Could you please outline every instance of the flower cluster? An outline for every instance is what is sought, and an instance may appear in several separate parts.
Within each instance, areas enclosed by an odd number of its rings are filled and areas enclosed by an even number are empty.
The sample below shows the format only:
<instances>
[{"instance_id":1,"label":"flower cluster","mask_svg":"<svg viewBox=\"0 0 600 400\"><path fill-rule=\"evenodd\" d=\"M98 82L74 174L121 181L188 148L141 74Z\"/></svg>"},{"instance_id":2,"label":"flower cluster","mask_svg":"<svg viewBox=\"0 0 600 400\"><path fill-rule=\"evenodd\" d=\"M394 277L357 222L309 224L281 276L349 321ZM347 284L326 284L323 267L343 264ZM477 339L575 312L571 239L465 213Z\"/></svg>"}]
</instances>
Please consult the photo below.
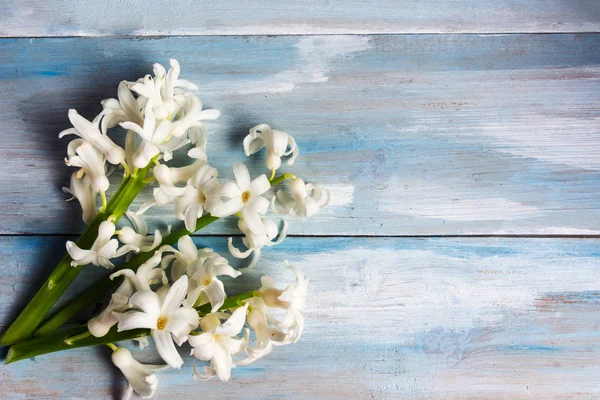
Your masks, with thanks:
<instances>
[{"instance_id":1,"label":"flower cluster","mask_svg":"<svg viewBox=\"0 0 600 400\"><path fill-rule=\"evenodd\" d=\"M329 201L329 191L289 173L276 176L284 158L292 166L300 151L293 137L266 124L254 126L242 142L247 157L266 148L266 167L269 173L252 177L244 163L233 164L233 180L223 180L215 167L210 165L206 150L207 130L204 121L219 118L219 110L203 110L202 103L194 93L198 88L189 81L180 79L180 64L172 59L168 71L159 64L154 64L154 73L132 82L123 81L119 85L116 99L103 100L101 113L90 121L70 109L69 118L74 127L59 134L78 136L68 144L66 164L79 169L71 175L70 188L63 188L81 204L83 220L90 226L104 215L91 245L68 241L66 245L72 267L91 264L111 269L115 267L113 260L127 254L150 253L151 257L137 268L128 268L126 264L111 275L111 279L122 278L122 282L103 311L88 322L89 334L101 338L115 327L119 332L146 328L166 366L144 365L136 361L128 350L114 346L113 360L130 382L129 396L133 391L143 397L152 397L157 387L156 370L165 367L180 368L183 363L176 346L190 345L192 356L209 363L201 373L194 367L194 378L204 380L216 376L223 381L229 380L232 368L249 364L267 355L276 347L296 342L302 334L308 281L299 269L286 263L286 267L295 274L296 282L280 289L270 277L262 276L260 289L227 298L222 277L236 278L246 269L256 267L264 247L279 244L287 236L287 221L277 222L266 215L270 212L305 217L315 216ZM228 238L228 249L233 257L243 259L253 256L245 269L235 270L226 258L207 248L198 249L189 235L195 232L200 221L207 216L214 218L234 217L241 232L243 248L235 247L233 237ZM144 204L136 211L128 210L126 214L133 226L115 227L119 214L110 206L130 193L119 189L109 203L106 194L109 188L108 175L121 168L125 180L139 180L143 185L153 185L151 201ZM172 207L175 217L182 222L184 235L178 235L177 247L168 241L172 231L149 233L142 216L151 208ZM190 162L181 168L167 165L178 150L185 151ZM111 131L124 131L124 149L107 135Z\"/></svg>"},{"instance_id":2,"label":"flower cluster","mask_svg":"<svg viewBox=\"0 0 600 400\"><path fill-rule=\"evenodd\" d=\"M232 368L249 364L270 353L274 347L296 342L301 336L304 324L304 306L306 299L308 282L300 270L286 263L287 267L295 273L297 281L283 289L278 289L271 278L263 276L261 288L223 308L226 296L220 276L238 277L240 273L234 270L225 259L210 249L197 249L188 235L178 242L181 251L170 248L161 249L136 271L126 269L115 273L110 277L125 276L124 281L115 293L106 309L88 323L89 332L98 337L105 335L116 324L119 332L141 328L148 329L155 342L157 350L167 367L180 368L184 362L176 348L187 342L191 347L191 354L198 359L209 362L202 373L195 370L194 378L206 380L216 376L223 381L229 381ZM134 391L141 395L153 393L156 387L156 379L138 379L142 376L150 376L154 366L148 368L136 362L127 362L124 366L118 365L128 379ZM249 340L253 329L255 340ZM172 253L162 258L164 252Z\"/></svg>"}]
</instances>

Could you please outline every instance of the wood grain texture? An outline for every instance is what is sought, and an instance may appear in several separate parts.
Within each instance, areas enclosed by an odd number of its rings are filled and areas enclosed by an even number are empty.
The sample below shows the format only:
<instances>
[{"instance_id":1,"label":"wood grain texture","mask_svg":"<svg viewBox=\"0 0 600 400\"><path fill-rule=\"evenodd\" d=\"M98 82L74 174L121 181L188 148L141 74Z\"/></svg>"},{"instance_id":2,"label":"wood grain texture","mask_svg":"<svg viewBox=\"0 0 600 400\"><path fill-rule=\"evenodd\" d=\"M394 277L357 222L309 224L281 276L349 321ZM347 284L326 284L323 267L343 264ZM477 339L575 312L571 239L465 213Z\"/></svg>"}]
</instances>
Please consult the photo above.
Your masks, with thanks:
<instances>
[{"instance_id":1,"label":"wood grain texture","mask_svg":"<svg viewBox=\"0 0 600 400\"><path fill-rule=\"evenodd\" d=\"M298 175L329 186L334 196L331 208L308 223L293 223L292 234L323 235L557 234L598 235L600 227L600 34L563 35L436 35L268 37L184 37L140 40L108 38L0 39L0 135L3 145L0 149L0 233L72 234L82 230L77 204L65 203L61 188L72 171L63 164L67 140L57 140L57 133L68 126L67 109L75 107L90 118L100 111L99 100L114 95L120 79L134 79L149 72L154 61L167 63L170 56L181 60L184 76L198 83L205 105L223 110L221 119L209 125L209 159L224 178L231 178L230 165L244 159L240 141L253 125L266 122L293 135L300 145L300 157L292 170ZM232 223L217 223L205 230L207 234L236 232ZM252 174L263 173L264 154L248 160ZM169 207L150 213L154 221L164 221L171 212Z\"/></svg>"},{"instance_id":2,"label":"wood grain texture","mask_svg":"<svg viewBox=\"0 0 600 400\"><path fill-rule=\"evenodd\" d=\"M193 361L188 355L183 370L160 372L159 399L225 398L280 399L420 399L431 398L458 399L592 399L600 397L600 388L594 378L600 373L599 335L600 321L600 241L564 239L419 239L399 238L349 239L291 238L279 246L267 250L257 271L225 283L231 294L256 286L261 274L269 274L284 283L291 278L283 266L284 258L303 269L311 280L305 334L298 344L277 349L273 355L251 366L236 368L229 384L194 382L191 377ZM69 351L0 367L0 393L11 393L10 399L117 398L126 383L109 363L107 348ZM40 261L58 257L55 248L62 248L65 238L47 237L0 238L0 264L3 278L0 282L0 326L6 327L22 303L23 295L34 288L42 270ZM225 251L225 238L195 238L196 243ZM153 349L141 353L144 360L152 359ZM88 272L95 274L102 270L90 268Z\"/></svg>"},{"instance_id":3,"label":"wood grain texture","mask_svg":"<svg viewBox=\"0 0 600 400\"><path fill-rule=\"evenodd\" d=\"M520 32L596 32L600 30L600 6L596 0L512 0L482 1L476 0L450 1L446 0L396 1L327 1L305 0L289 2L273 1L239 0L223 2L176 0L166 3L152 0L141 3L131 0L111 0L100 2L89 0L74 2L62 0L47 2L28 0L17 2L2 0L0 4L0 35L13 37L36 36L189 35L337 34L410 33L497 33Z\"/></svg>"}]
</instances>

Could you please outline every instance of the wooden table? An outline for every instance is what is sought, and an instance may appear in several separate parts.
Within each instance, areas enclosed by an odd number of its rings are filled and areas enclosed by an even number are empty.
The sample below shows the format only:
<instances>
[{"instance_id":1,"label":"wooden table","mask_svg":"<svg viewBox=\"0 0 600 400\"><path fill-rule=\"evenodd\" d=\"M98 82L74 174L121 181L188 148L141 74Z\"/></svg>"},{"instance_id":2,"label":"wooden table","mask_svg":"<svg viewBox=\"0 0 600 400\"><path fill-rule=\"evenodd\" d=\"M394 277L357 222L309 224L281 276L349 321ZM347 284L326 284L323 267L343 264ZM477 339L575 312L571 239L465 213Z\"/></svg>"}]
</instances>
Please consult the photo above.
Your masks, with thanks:
<instances>
[{"instance_id":1,"label":"wooden table","mask_svg":"<svg viewBox=\"0 0 600 400\"><path fill-rule=\"evenodd\" d=\"M0 232L0 329L6 329L64 252L64 242L83 230L77 205L64 202L62 190L71 171L63 164L67 142L56 137L68 125L67 110L74 107L90 118L100 111L100 99L115 96L118 82L151 73L151 63L179 59L185 77L197 83L206 106L222 109L222 117L210 127L209 158L226 178L231 163L245 159L240 142L250 126L266 122L295 136L301 150L295 173L328 186L334 197L331 207L318 217L291 225L291 236L280 246L266 250L261 267L231 290L256 285L262 272L284 278L282 260L287 259L304 269L311 280L305 335L298 344L280 349L263 361L234 371L231 383L192 381L192 358L188 357L182 370L161 372L158 399L531 399L600 399L600 29L600 4L597 0L395 1L242 1L63 1L4 0L0 2ZM108 347L55 354L0 367L0 398L91 399L119 398L127 383L110 364ZM211 225L195 241L225 252L225 236L236 232L232 221ZM105 271L87 267L74 292ZM152 212L154 226L165 225L170 210ZM262 173L261 160L250 163L252 173Z\"/></svg>"}]
</instances>

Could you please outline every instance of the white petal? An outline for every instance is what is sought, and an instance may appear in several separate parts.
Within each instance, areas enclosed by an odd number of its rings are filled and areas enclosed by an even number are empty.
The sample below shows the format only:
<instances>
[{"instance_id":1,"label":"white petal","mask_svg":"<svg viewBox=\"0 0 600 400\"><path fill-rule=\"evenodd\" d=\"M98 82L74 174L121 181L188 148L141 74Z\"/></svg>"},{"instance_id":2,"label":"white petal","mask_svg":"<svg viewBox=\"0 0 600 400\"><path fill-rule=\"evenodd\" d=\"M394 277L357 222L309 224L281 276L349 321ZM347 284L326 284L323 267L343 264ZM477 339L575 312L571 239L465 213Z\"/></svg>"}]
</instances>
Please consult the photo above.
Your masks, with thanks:
<instances>
[{"instance_id":1,"label":"white petal","mask_svg":"<svg viewBox=\"0 0 600 400\"><path fill-rule=\"evenodd\" d=\"M171 314L167 323L165 329L169 330L174 336L178 337L182 337L187 336L190 332L198 327L199 323L199 319L198 312L192 308L180 307Z\"/></svg>"},{"instance_id":2,"label":"white petal","mask_svg":"<svg viewBox=\"0 0 600 400\"><path fill-rule=\"evenodd\" d=\"M127 219L129 219L133 226L136 232L144 236L148 234L148 227L146 223L144 218L139 214L130 210L126 211L126 213Z\"/></svg>"},{"instance_id":3,"label":"white petal","mask_svg":"<svg viewBox=\"0 0 600 400\"><path fill-rule=\"evenodd\" d=\"M249 304L247 302L244 306L237 309L233 312L230 318L226 321L217 329L216 333L221 334L225 336L231 337L235 336L240 333L244 325L246 319L246 315Z\"/></svg>"},{"instance_id":4,"label":"white petal","mask_svg":"<svg viewBox=\"0 0 600 400\"><path fill-rule=\"evenodd\" d=\"M292 154L292 158L291 156L287 161L288 165L293 165L294 162L298 155L298 147L293 137L292 136L288 136L288 145L290 148L290 150L284 154L287 155Z\"/></svg>"},{"instance_id":5,"label":"white petal","mask_svg":"<svg viewBox=\"0 0 600 400\"><path fill-rule=\"evenodd\" d=\"M261 218L259 214L253 210L249 210L247 206L241 210L242 217L248 228L253 234L257 235L264 234L265 230L264 225Z\"/></svg>"},{"instance_id":6,"label":"white petal","mask_svg":"<svg viewBox=\"0 0 600 400\"><path fill-rule=\"evenodd\" d=\"M230 337L224 336L219 336L218 342L225 351L230 354L236 354L243 350L245 343L244 339L238 339Z\"/></svg>"},{"instance_id":7,"label":"white petal","mask_svg":"<svg viewBox=\"0 0 600 400\"><path fill-rule=\"evenodd\" d=\"M208 203L206 204L207 209L213 216L220 217L226 217L232 215L241 210L245 206L241 198L242 197L237 197L220 204L215 205L210 207Z\"/></svg>"},{"instance_id":8,"label":"white petal","mask_svg":"<svg viewBox=\"0 0 600 400\"><path fill-rule=\"evenodd\" d=\"M111 357L114 364L116 366L121 370L127 379L132 389L143 398L150 398L155 394L158 383L156 376L153 372L156 368L147 368L155 366L147 366L142 364L135 360L127 349L119 348L113 352Z\"/></svg>"},{"instance_id":9,"label":"white petal","mask_svg":"<svg viewBox=\"0 0 600 400\"><path fill-rule=\"evenodd\" d=\"M220 115L220 110L216 109L208 109L201 111L201 112L198 117L199 120L213 120L217 119Z\"/></svg>"},{"instance_id":10,"label":"white petal","mask_svg":"<svg viewBox=\"0 0 600 400\"><path fill-rule=\"evenodd\" d=\"M138 253L140 250L140 248L132 244L127 244L125 245L120 247L110 258L117 258L122 256L130 252L133 252ZM117 240L115 239L114 239L112 240Z\"/></svg>"},{"instance_id":11,"label":"white petal","mask_svg":"<svg viewBox=\"0 0 600 400\"><path fill-rule=\"evenodd\" d=\"M141 118L133 121L137 123L142 123L140 111L138 103L131 92L126 82L123 81L119 84L118 89L118 96L120 105L125 113L129 118L134 117Z\"/></svg>"},{"instance_id":12,"label":"white petal","mask_svg":"<svg viewBox=\"0 0 600 400\"><path fill-rule=\"evenodd\" d=\"M223 304L226 297L223 285L221 281L215 278L202 290L207 297L211 305L211 312L217 311Z\"/></svg>"},{"instance_id":13,"label":"white petal","mask_svg":"<svg viewBox=\"0 0 600 400\"><path fill-rule=\"evenodd\" d=\"M188 339L192 345L193 346L192 353L195 357L201 360L208 361L214 357L215 349L218 346L213 339L213 335L209 333L203 333L202 335L196 336L190 336ZM198 341L192 342L193 339L198 338L207 335L208 339L202 343Z\"/></svg>"},{"instance_id":14,"label":"white petal","mask_svg":"<svg viewBox=\"0 0 600 400\"><path fill-rule=\"evenodd\" d=\"M247 167L242 163L235 163L233 166L233 170L234 174L237 184L241 191L244 191L250 189L250 176Z\"/></svg>"},{"instance_id":15,"label":"white petal","mask_svg":"<svg viewBox=\"0 0 600 400\"><path fill-rule=\"evenodd\" d=\"M245 137L243 141L243 145L245 156L249 156L261 150L265 145L262 134L253 132L251 128L250 134Z\"/></svg>"},{"instance_id":16,"label":"white petal","mask_svg":"<svg viewBox=\"0 0 600 400\"><path fill-rule=\"evenodd\" d=\"M195 380L206 381L216 376L216 372L214 368L211 367L213 366L205 366L204 369L205 373L204 374L200 374L197 369L197 365L194 365L193 368L194 374L193 372L193 377Z\"/></svg>"},{"instance_id":17,"label":"white petal","mask_svg":"<svg viewBox=\"0 0 600 400\"><path fill-rule=\"evenodd\" d=\"M236 258L240 258L241 259L246 258L255 250L253 249L249 249L243 252L242 252L232 244L232 239L230 236L228 239L228 248L231 254Z\"/></svg>"},{"instance_id":18,"label":"white petal","mask_svg":"<svg viewBox=\"0 0 600 400\"><path fill-rule=\"evenodd\" d=\"M212 271L212 275L213 273L216 277L217 276L225 275L230 277L235 278L241 275L242 274L238 271L234 269L228 264L223 263L219 263L219 264L213 266Z\"/></svg>"},{"instance_id":19,"label":"white petal","mask_svg":"<svg viewBox=\"0 0 600 400\"><path fill-rule=\"evenodd\" d=\"M215 369L217 374L219 378L222 382L227 382L230 378L231 374L231 370L233 366L231 355L219 346L215 346L215 353L213 359Z\"/></svg>"},{"instance_id":20,"label":"white petal","mask_svg":"<svg viewBox=\"0 0 600 400\"><path fill-rule=\"evenodd\" d=\"M78 172L72 174L70 182L70 192L79 202L82 209L82 217L85 223L88 224L94 219L97 213L96 200L96 193L92 191L91 182L89 177L85 174L80 180L77 176Z\"/></svg>"},{"instance_id":21,"label":"white petal","mask_svg":"<svg viewBox=\"0 0 600 400\"><path fill-rule=\"evenodd\" d=\"M213 333L209 332L205 332L199 335L190 335L188 339L188 341L192 347L199 347L209 345L213 343L214 343L214 337Z\"/></svg>"},{"instance_id":22,"label":"white petal","mask_svg":"<svg viewBox=\"0 0 600 400\"><path fill-rule=\"evenodd\" d=\"M197 204L193 204L186 209L185 216L185 225L186 229L190 232L196 232L196 225L198 218L202 215L203 209L201 205Z\"/></svg>"},{"instance_id":23,"label":"white petal","mask_svg":"<svg viewBox=\"0 0 600 400\"><path fill-rule=\"evenodd\" d=\"M178 250L182 253L187 257L191 259L197 259L198 250L196 246L190 236L186 235L178 239Z\"/></svg>"},{"instance_id":24,"label":"white petal","mask_svg":"<svg viewBox=\"0 0 600 400\"><path fill-rule=\"evenodd\" d=\"M241 196L242 191L241 193L240 189L235 183L231 182L226 182L218 187L218 191L219 191L218 195L222 197L231 198L237 197Z\"/></svg>"},{"instance_id":25,"label":"white petal","mask_svg":"<svg viewBox=\"0 0 600 400\"><path fill-rule=\"evenodd\" d=\"M177 351L174 343L171 337L171 333L166 330L152 330L152 336L155 342L157 350L162 359L167 363L170 367L178 369L183 365L183 361L181 357Z\"/></svg>"},{"instance_id":26,"label":"white petal","mask_svg":"<svg viewBox=\"0 0 600 400\"><path fill-rule=\"evenodd\" d=\"M85 250L78 247L75 243L71 241L66 241L66 248L69 255L76 263L73 265L73 261L71 264L72 266L78 265L84 265L89 263L94 256L95 258L95 253L89 250ZM80 264L86 261L85 264Z\"/></svg>"},{"instance_id":27,"label":"white petal","mask_svg":"<svg viewBox=\"0 0 600 400\"><path fill-rule=\"evenodd\" d=\"M137 308L148 314L152 316L156 319L159 315L161 310L159 297L156 293L148 290L143 291L139 291L133 294L130 299L129 303L131 307Z\"/></svg>"},{"instance_id":28,"label":"white petal","mask_svg":"<svg viewBox=\"0 0 600 400\"><path fill-rule=\"evenodd\" d=\"M104 243L108 243L110 239L114 234L116 228L115 227L114 223L113 223L109 221L103 221L100 225L98 229L98 233L97 237L96 242Z\"/></svg>"},{"instance_id":29,"label":"white petal","mask_svg":"<svg viewBox=\"0 0 600 400\"><path fill-rule=\"evenodd\" d=\"M250 186L251 188L252 194L256 196L258 195L262 195L263 194L269 190L271 186L269 181L265 174L263 174L253 180Z\"/></svg>"},{"instance_id":30,"label":"white petal","mask_svg":"<svg viewBox=\"0 0 600 400\"><path fill-rule=\"evenodd\" d=\"M187 152L188 157L200 160L202 160L206 161L207 159L206 150L202 148L198 147L195 147L191 149Z\"/></svg>"},{"instance_id":31,"label":"white petal","mask_svg":"<svg viewBox=\"0 0 600 400\"><path fill-rule=\"evenodd\" d=\"M259 196L255 197L252 206L254 211L259 214L263 215L267 213L269 208L270 202L265 197Z\"/></svg>"},{"instance_id":32,"label":"white petal","mask_svg":"<svg viewBox=\"0 0 600 400\"><path fill-rule=\"evenodd\" d=\"M188 277L185 275L183 275L175 282L169 290L167 295L162 305L161 309L161 313L169 314L175 311L183 302L187 294L188 284Z\"/></svg>"},{"instance_id":33,"label":"white petal","mask_svg":"<svg viewBox=\"0 0 600 400\"><path fill-rule=\"evenodd\" d=\"M160 153L160 151L154 144L147 140L143 140L140 146L135 153L133 157L133 163L136 168L144 168L149 164L150 160Z\"/></svg>"},{"instance_id":34,"label":"white petal","mask_svg":"<svg viewBox=\"0 0 600 400\"><path fill-rule=\"evenodd\" d=\"M151 329L155 329L157 321L156 318L148 314L142 312L133 311L125 313L119 313L113 312L113 315L117 318L118 322L118 332L141 328Z\"/></svg>"}]
</instances>

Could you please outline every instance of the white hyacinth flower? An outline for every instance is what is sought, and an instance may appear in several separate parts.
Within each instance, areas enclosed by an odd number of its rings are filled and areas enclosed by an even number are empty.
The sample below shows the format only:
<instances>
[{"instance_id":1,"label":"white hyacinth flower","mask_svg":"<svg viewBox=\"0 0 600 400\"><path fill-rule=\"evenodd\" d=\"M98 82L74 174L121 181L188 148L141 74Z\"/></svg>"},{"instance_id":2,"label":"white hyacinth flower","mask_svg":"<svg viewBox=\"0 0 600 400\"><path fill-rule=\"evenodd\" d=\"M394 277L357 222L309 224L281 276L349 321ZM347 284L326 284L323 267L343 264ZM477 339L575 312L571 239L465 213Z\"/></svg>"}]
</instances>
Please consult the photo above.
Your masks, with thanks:
<instances>
[{"instance_id":1,"label":"white hyacinth flower","mask_svg":"<svg viewBox=\"0 0 600 400\"><path fill-rule=\"evenodd\" d=\"M198 87L193 83L187 80L179 78L181 70L179 62L175 59L169 59L170 67L166 75L165 84L161 86L161 94L162 98L166 99L170 99L174 97L177 92L182 90L193 91L197 91ZM157 68L155 72L161 68L164 72L164 68L161 64L155 65Z\"/></svg>"},{"instance_id":2,"label":"white hyacinth flower","mask_svg":"<svg viewBox=\"0 0 600 400\"><path fill-rule=\"evenodd\" d=\"M169 366L179 369L183 362L175 346L174 339L180 344L187 338L188 334L198 326L199 319L196 309L181 306L187 294L188 282L187 276L182 276L171 286L163 300L157 293L150 291L139 291L133 294L129 302L130 307L137 309L124 313L114 313L118 321L118 331L123 331L140 328L150 329L158 352L161 357Z\"/></svg>"},{"instance_id":3,"label":"white hyacinth flower","mask_svg":"<svg viewBox=\"0 0 600 400\"><path fill-rule=\"evenodd\" d=\"M160 283L164 286L168 285L168 281L163 270L161 268L157 268L161 262L163 251L168 247L162 248L155 252L153 256L144 263L138 267L137 272L130 269L122 269L110 275L111 280L117 278L115 277L123 276L132 283L137 291L151 291L151 285Z\"/></svg>"},{"instance_id":4,"label":"white hyacinth flower","mask_svg":"<svg viewBox=\"0 0 600 400\"><path fill-rule=\"evenodd\" d=\"M233 246L232 237L228 237L228 248L231 254L237 258L246 258L253 253L253 259L250 264L246 269L252 268L257 264L260 259L262 246L271 246L279 244L284 240L287 234L287 223L284 221L282 229L278 239L275 240L278 234L278 229L276 223L270 219L262 217L261 222L264 228L262 233L257 234L253 233L249 228L245 220L241 218L238 222L238 226L245 236L242 240L247 249L248 250L242 251Z\"/></svg>"},{"instance_id":5,"label":"white hyacinth flower","mask_svg":"<svg viewBox=\"0 0 600 400\"><path fill-rule=\"evenodd\" d=\"M301 178L295 178L289 185L293 195L293 198L282 190L277 190L276 197L285 211L278 211L275 206L275 196L271 201L271 207L276 213L281 214L287 213L303 217L310 217L316 215L325 207L329 204L330 197L330 193L327 189L318 187L312 184L306 184Z\"/></svg>"},{"instance_id":6,"label":"white hyacinth flower","mask_svg":"<svg viewBox=\"0 0 600 400\"><path fill-rule=\"evenodd\" d=\"M221 276L227 276L235 278L241 275L241 272L235 270L231 267L226 259L213 252L210 252L187 266L186 270L187 274L190 278L190 284L186 304L190 306L199 305L210 303L212 312L216 312L223 304L226 298L226 295L223 283L216 277Z\"/></svg>"},{"instance_id":7,"label":"white hyacinth flower","mask_svg":"<svg viewBox=\"0 0 600 400\"><path fill-rule=\"evenodd\" d=\"M153 175L160 187L153 189L153 194L154 200L143 204L137 212L140 215L144 213L150 208L156 205L166 205L172 203L176 198L184 193L185 189L186 188L177 186L175 185L182 182L183 177L188 177L183 182L187 181L193 173L192 167L199 168L206 163L204 162L197 162L187 166L179 168L170 168L163 164L159 164L153 168Z\"/></svg>"},{"instance_id":8,"label":"white hyacinth flower","mask_svg":"<svg viewBox=\"0 0 600 400\"><path fill-rule=\"evenodd\" d=\"M262 286L260 290L263 300L268 307L285 310L283 318L279 318L273 314L269 316L269 322L279 330L286 334L286 338L278 343L285 344L298 342L304 328L304 311L306 300L309 280L305 278L301 270L289 264L285 261L286 268L290 269L296 276L296 283L289 285L286 289L282 290L276 288L273 281L270 277L265 276L261 278Z\"/></svg>"},{"instance_id":9,"label":"white hyacinth flower","mask_svg":"<svg viewBox=\"0 0 600 400\"><path fill-rule=\"evenodd\" d=\"M119 229L118 239L123 243L132 245L138 248L143 252L148 252L156 248L162 241L162 235L159 229L155 229L154 235L145 235L138 233L130 227L126 226Z\"/></svg>"},{"instance_id":10,"label":"white hyacinth flower","mask_svg":"<svg viewBox=\"0 0 600 400\"><path fill-rule=\"evenodd\" d=\"M152 108L152 101L150 100L146 103L143 127L131 121L120 122L120 126L124 128L136 132L142 139L142 143L132 157L134 167L139 168L144 168L156 156L162 153L166 162L172 158L172 152L189 143L189 140L182 138L172 138L173 123L168 120L161 120L157 127L157 121Z\"/></svg>"},{"instance_id":11,"label":"white hyacinth flower","mask_svg":"<svg viewBox=\"0 0 600 400\"><path fill-rule=\"evenodd\" d=\"M115 225L109 221L103 221L100 225L98 231L98 235L90 250L81 249L78 245L71 241L67 241L66 246L69 255L72 259L71 266L75 267L81 265L92 264L98 266L102 266L108 269L115 268L110 259L120 257L131 251L139 252L139 248L131 245L126 245L119 247L117 239L111 239L115 232Z\"/></svg>"},{"instance_id":12,"label":"white hyacinth flower","mask_svg":"<svg viewBox=\"0 0 600 400\"><path fill-rule=\"evenodd\" d=\"M181 137L191 128L197 129L200 132L204 132L205 128L202 122L204 120L216 120L220 115L220 111L216 109L201 110L203 106L201 101L198 97L191 95L185 95L182 104L182 108L183 116L179 117L174 121L172 133L175 137ZM199 133L195 133L193 138L196 138Z\"/></svg>"},{"instance_id":13,"label":"white hyacinth flower","mask_svg":"<svg viewBox=\"0 0 600 400\"><path fill-rule=\"evenodd\" d=\"M247 319L248 325L255 331L256 337L256 344L252 347L246 346L245 351L248 356L244 359L235 363L238 365L248 365L272 352L274 344L278 345L283 343L286 339L286 334L273 327L268 321L268 308L262 298L258 297L254 297L248 300L249 305Z\"/></svg>"},{"instance_id":14,"label":"white hyacinth flower","mask_svg":"<svg viewBox=\"0 0 600 400\"><path fill-rule=\"evenodd\" d=\"M130 280L126 278L116 291L111 295L111 299L108 305L100 314L88 321L87 327L89 332L96 337L104 337L108 332L118 321L112 312L122 312L127 309L129 300L134 291L134 287Z\"/></svg>"},{"instance_id":15,"label":"white hyacinth flower","mask_svg":"<svg viewBox=\"0 0 600 400\"><path fill-rule=\"evenodd\" d=\"M63 187L62 189L65 193L69 193L74 197L68 200L72 200L74 198L78 200L82 209L82 218L85 223L88 224L94 219L97 214L96 197L96 193L92 189L91 179L86 175L80 178L79 176L79 172L76 172L71 175L70 183L70 187Z\"/></svg>"},{"instance_id":16,"label":"white hyacinth flower","mask_svg":"<svg viewBox=\"0 0 600 400\"><path fill-rule=\"evenodd\" d=\"M198 359L211 362L210 370L214 371L221 381L226 382L230 379L231 373L231 369L235 366L233 362L232 356L242 351L246 340L237 338L244 325L248 304L235 310L232 314L225 322L221 324L219 317L213 314L209 314L201 319L200 323L203 333L196 336L190 335L188 339L193 348L191 353ZM201 380L213 375L209 371L208 376L194 375Z\"/></svg>"},{"instance_id":17,"label":"white hyacinth flower","mask_svg":"<svg viewBox=\"0 0 600 400\"><path fill-rule=\"evenodd\" d=\"M132 398L133 392L137 393L141 398L146 399L152 398L155 395L158 384L158 380L155 371L167 368L167 365L156 365L142 364L133 358L132 354L126 348L118 348L112 353L111 357L113 364L119 368L128 381L129 385L123 399L128 400Z\"/></svg>"},{"instance_id":18,"label":"white hyacinth flower","mask_svg":"<svg viewBox=\"0 0 600 400\"><path fill-rule=\"evenodd\" d=\"M92 123L80 115L74 109L70 109L68 113L69 118L74 127L64 130L59 134L59 138L72 134L80 137L88 142L104 155L109 163L116 165L123 163L125 159L125 152L121 147L117 145L106 135L101 132L98 128L98 123L96 119Z\"/></svg>"},{"instance_id":19,"label":"white hyacinth flower","mask_svg":"<svg viewBox=\"0 0 600 400\"><path fill-rule=\"evenodd\" d=\"M219 175L216 169L208 165L203 165L188 181L181 195L174 199L175 205L175 214L176 218L185 221L185 227L190 232L195 232L197 219L203 216L205 204L209 209L211 206L211 201L218 201L211 198L211 194L215 192L215 187L219 184L215 178Z\"/></svg>"},{"instance_id":20,"label":"white hyacinth flower","mask_svg":"<svg viewBox=\"0 0 600 400\"><path fill-rule=\"evenodd\" d=\"M223 202L214 202L208 210L213 216L220 217L225 217L240 212L249 229L256 234L264 233L264 227L260 215L266 213L269 207L269 200L262 196L265 193L270 189L270 182L264 174L251 181L247 167L242 163L236 163L233 167L236 183L228 182L218 187L217 193L211 193L211 197L224 197L228 199Z\"/></svg>"},{"instance_id":21,"label":"white hyacinth flower","mask_svg":"<svg viewBox=\"0 0 600 400\"><path fill-rule=\"evenodd\" d=\"M111 98L103 100L101 103L103 107L103 117L101 123L102 132L106 135L107 129L114 127L121 122L130 121L139 125L143 125L144 119L142 111L145 105L146 98L142 97L136 99L133 95L126 81L123 81L119 84L117 93L118 99Z\"/></svg>"},{"instance_id":22,"label":"white hyacinth flower","mask_svg":"<svg viewBox=\"0 0 600 400\"><path fill-rule=\"evenodd\" d=\"M130 84L131 89L140 95L153 102L153 111L157 118L161 120L174 117L179 109L178 101L181 102L183 90L188 90L193 91L197 90L197 86L187 80L179 79L180 71L180 66L177 60L171 59L170 64L171 68L167 72L163 66L158 63L154 64L154 79L149 74L134 83Z\"/></svg>"},{"instance_id":23,"label":"white hyacinth flower","mask_svg":"<svg viewBox=\"0 0 600 400\"><path fill-rule=\"evenodd\" d=\"M217 184L216 180L209 185L210 178L217 175L216 169L208 166L204 160L197 160L191 164L177 168L170 168L163 164L158 165L151 170L159 186L153 190L154 200L144 204L140 208L136 214L142 214L155 205L163 205L175 203L175 213L177 218L187 222L186 227L191 232L195 231L196 223L196 219L201 216L204 210L203 207L206 201L205 189ZM187 186L176 186L179 184L185 182Z\"/></svg>"},{"instance_id":24,"label":"white hyacinth flower","mask_svg":"<svg viewBox=\"0 0 600 400\"><path fill-rule=\"evenodd\" d=\"M190 282L188 288L188 295L184 304L188 306L193 306L200 300L199 305L207 303L211 303L211 311L216 311L221 307L226 297L223 283L216 277L225 275L234 278L242 274L234 269L229 265L228 261L217 253L208 248L198 250L191 237L186 235L179 239L178 244L178 250L164 246L165 249L174 253L163 258L161 267L166 268L171 264L171 279L175 280L184 275L188 275Z\"/></svg>"},{"instance_id":25,"label":"white hyacinth flower","mask_svg":"<svg viewBox=\"0 0 600 400\"><path fill-rule=\"evenodd\" d=\"M189 235L185 235L179 239L177 245L178 249L166 245L161 248L162 249L173 253L162 258L161 265L164 270L170 266L171 266L171 280L175 281L181 276L187 274L187 267L198 260L203 260L216 254L218 257L218 254L214 252L209 248L198 249Z\"/></svg>"},{"instance_id":26,"label":"white hyacinth flower","mask_svg":"<svg viewBox=\"0 0 600 400\"><path fill-rule=\"evenodd\" d=\"M67 150L68 157L65 160L66 165L80 168L90 179L93 192L106 192L109 187L109 182L106 176L104 155L89 143L82 139L75 139L69 143Z\"/></svg>"},{"instance_id":27,"label":"white hyacinth flower","mask_svg":"<svg viewBox=\"0 0 600 400\"><path fill-rule=\"evenodd\" d=\"M260 124L250 129L250 133L244 139L243 144L245 155L249 156L256 153L266 147L267 152L266 163L267 168L272 171L279 169L281 165L281 157L291 155L288 161L288 166L293 164L298 155L298 148L293 137L284 132L272 129L268 124Z\"/></svg>"}]
</instances>

